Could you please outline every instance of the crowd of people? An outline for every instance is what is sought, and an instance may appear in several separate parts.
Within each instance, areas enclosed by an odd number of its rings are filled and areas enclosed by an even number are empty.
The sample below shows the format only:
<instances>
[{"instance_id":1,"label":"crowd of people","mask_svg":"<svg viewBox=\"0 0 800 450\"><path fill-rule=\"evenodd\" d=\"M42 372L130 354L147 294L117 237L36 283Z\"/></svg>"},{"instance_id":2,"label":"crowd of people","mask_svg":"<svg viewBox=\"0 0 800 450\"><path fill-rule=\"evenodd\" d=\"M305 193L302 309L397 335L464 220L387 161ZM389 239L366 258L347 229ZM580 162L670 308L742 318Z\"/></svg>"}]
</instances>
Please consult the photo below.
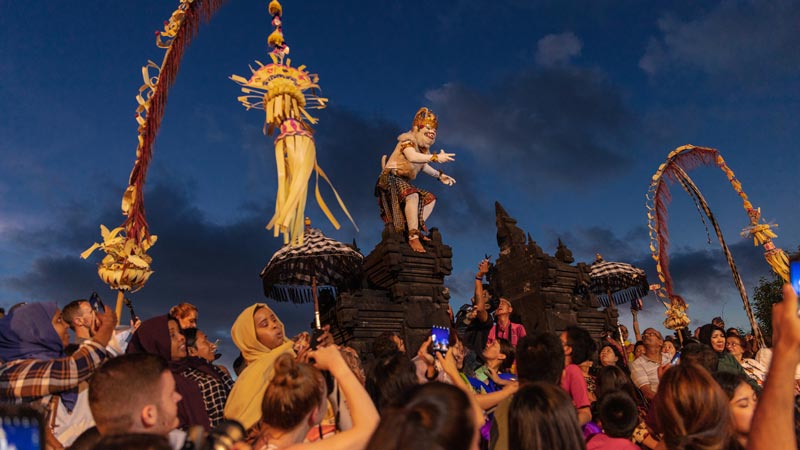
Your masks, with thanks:
<instances>
[{"instance_id":1,"label":"crowd of people","mask_svg":"<svg viewBox=\"0 0 800 450\"><path fill-rule=\"evenodd\" d=\"M216 346L201 329L198 308L185 302L158 316L117 328L117 315L107 307L95 308L86 300L76 300L60 309L52 302L17 305L0 322L0 402L41 404L48 449L164 449L203 448L204 436L230 435L228 448L264 450L301 449L445 449L449 450L618 449L797 449L797 368L800 361L800 321L797 296L787 284L783 291L784 301L774 306L772 347L752 348L755 341L717 321L698 328L694 335L664 336L651 327L641 332L634 321L635 342L629 342L627 329L621 326L598 337L575 325L558 333L536 332L512 321L513 306L506 298L493 298L482 281L490 266L483 261L477 269L473 302L451 317L447 346L427 340L414 352L408 352L403 337L389 331L374 338L369 355L360 355L352 348L336 345L328 329L288 336L281 319L263 302L244 308L231 327L231 338L241 353L231 372L219 363Z\"/></svg>"}]
</instances>

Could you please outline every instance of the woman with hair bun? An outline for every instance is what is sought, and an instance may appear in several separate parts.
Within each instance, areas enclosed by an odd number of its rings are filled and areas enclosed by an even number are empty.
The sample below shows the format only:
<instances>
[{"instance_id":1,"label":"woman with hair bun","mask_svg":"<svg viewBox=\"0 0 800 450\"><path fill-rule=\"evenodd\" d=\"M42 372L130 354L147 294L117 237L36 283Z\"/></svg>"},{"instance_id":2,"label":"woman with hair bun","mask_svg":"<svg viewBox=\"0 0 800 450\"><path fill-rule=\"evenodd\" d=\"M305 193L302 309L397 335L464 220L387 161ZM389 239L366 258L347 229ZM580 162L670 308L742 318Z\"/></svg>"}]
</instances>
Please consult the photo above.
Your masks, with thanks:
<instances>
[{"instance_id":1,"label":"woman with hair bun","mask_svg":"<svg viewBox=\"0 0 800 450\"><path fill-rule=\"evenodd\" d=\"M363 449L378 424L379 416L368 395L335 346L327 346L309 352L309 358L315 361L314 365L297 362L291 354L281 354L274 362L273 377L263 396L261 411L262 417L258 427L259 433L253 445L253 450L273 450L296 449L318 450ZM349 407L354 427L328 438L311 443L302 443L309 431L320 424L327 411L326 384L321 370L329 371L338 383Z\"/></svg>"},{"instance_id":2,"label":"woman with hair bun","mask_svg":"<svg viewBox=\"0 0 800 450\"><path fill-rule=\"evenodd\" d=\"M414 448L429 450L477 450L479 439L478 426L473 404L465 391L455 386L439 382L430 382L414 387L408 394L409 399L404 406L387 409L380 424L366 447L367 450L400 450Z\"/></svg>"}]
</instances>

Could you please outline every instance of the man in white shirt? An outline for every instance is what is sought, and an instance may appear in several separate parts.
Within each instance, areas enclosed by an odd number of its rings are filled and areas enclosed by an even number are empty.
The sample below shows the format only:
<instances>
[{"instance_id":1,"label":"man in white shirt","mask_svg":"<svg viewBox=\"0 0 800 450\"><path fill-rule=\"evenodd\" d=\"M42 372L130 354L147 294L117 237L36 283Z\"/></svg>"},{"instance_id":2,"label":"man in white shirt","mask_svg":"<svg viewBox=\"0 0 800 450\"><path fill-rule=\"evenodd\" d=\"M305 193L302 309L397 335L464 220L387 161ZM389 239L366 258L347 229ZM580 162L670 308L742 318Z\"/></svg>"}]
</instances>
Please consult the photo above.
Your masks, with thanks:
<instances>
[{"instance_id":1,"label":"man in white shirt","mask_svg":"<svg viewBox=\"0 0 800 450\"><path fill-rule=\"evenodd\" d=\"M645 353L633 361L630 366L632 380L646 398L650 401L655 395L659 384L658 369L664 364L668 364L670 361L664 361L661 351L663 340L662 335L656 330L652 328L647 328L642 335L645 348Z\"/></svg>"}]
</instances>

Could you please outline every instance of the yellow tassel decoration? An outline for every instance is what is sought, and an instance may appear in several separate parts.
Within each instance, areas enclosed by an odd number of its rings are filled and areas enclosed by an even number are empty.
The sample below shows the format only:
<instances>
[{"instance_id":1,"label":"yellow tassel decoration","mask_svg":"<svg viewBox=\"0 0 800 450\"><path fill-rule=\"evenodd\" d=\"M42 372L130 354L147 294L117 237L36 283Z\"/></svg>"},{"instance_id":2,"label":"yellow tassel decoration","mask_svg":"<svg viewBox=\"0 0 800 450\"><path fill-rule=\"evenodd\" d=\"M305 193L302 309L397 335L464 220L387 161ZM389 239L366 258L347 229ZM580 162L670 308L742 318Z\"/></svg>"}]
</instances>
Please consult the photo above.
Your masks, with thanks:
<instances>
[{"instance_id":1,"label":"yellow tassel decoration","mask_svg":"<svg viewBox=\"0 0 800 450\"><path fill-rule=\"evenodd\" d=\"M317 120L308 113L306 109L323 109L328 99L319 97L316 93L319 88L317 75L307 72L305 66L293 67L288 56L289 50L285 43L281 27L282 5L276 0L271 0L268 8L276 28L269 36L268 42L274 49L270 54L273 63L265 65L257 61L258 67L249 79L234 74L230 78L242 87L243 96L237 98L248 109L263 109L265 113L264 134L272 135L273 131L280 130L275 142L275 155L277 170L278 184L274 214L266 227L273 230L275 236L283 235L284 243L295 246L303 244L305 211L309 180L313 171L317 173L316 199L323 212L337 230L340 226L320 196L318 182L320 175L330 186L330 181L316 162L316 149L311 127ZM331 185L338 203L354 227L359 230L339 195Z\"/></svg>"}]
</instances>

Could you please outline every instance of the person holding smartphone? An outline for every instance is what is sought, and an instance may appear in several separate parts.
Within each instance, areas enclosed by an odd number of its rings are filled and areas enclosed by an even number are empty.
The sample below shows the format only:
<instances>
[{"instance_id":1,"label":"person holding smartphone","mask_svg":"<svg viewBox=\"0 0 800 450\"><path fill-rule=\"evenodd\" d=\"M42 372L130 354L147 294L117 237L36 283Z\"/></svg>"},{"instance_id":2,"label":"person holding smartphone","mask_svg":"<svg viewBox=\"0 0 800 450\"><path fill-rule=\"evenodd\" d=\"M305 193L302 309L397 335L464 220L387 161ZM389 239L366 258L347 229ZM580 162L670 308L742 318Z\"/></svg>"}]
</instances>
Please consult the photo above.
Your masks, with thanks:
<instances>
[{"instance_id":1,"label":"person holding smartphone","mask_svg":"<svg viewBox=\"0 0 800 450\"><path fill-rule=\"evenodd\" d=\"M80 387L109 356L106 347L112 337L117 320L113 311L106 307L103 312L97 314L98 328L93 337L85 342L71 355L67 356L64 351L69 341L68 327L55 303L49 302L24 304L0 320L0 360L4 361L0 367L0 402L19 403L40 403L49 407L46 423L54 425L47 430L63 445L68 445L81 433L94 424L89 412L87 390Z\"/></svg>"}]
</instances>

